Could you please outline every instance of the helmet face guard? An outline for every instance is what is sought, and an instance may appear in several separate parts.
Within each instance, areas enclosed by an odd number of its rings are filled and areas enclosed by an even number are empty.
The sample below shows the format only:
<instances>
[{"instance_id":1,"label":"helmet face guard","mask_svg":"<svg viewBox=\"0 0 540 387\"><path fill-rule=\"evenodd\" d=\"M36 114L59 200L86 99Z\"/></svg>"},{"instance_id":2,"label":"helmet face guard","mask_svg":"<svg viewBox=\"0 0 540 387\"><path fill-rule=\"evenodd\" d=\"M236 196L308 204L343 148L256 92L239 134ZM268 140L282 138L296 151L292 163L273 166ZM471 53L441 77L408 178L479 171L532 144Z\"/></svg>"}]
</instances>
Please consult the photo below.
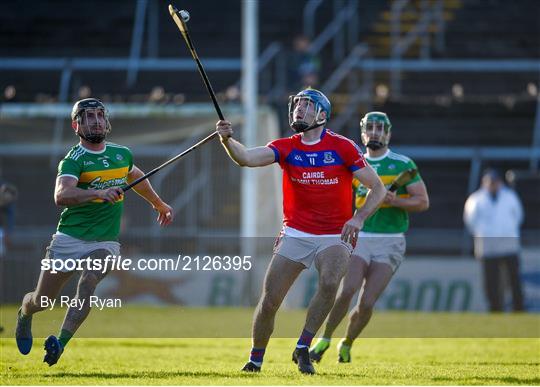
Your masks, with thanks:
<instances>
[{"instance_id":1,"label":"helmet face guard","mask_svg":"<svg viewBox=\"0 0 540 387\"><path fill-rule=\"evenodd\" d=\"M389 143L391 131L391 124L386 114L381 112L370 112L365 115L360 122L362 143L369 149L376 150L386 147Z\"/></svg>"},{"instance_id":2,"label":"helmet face guard","mask_svg":"<svg viewBox=\"0 0 540 387\"><path fill-rule=\"evenodd\" d=\"M295 132L300 133L313 129L325 124L328 120L330 115L331 106L329 101L323 93L314 89L306 89L295 95L289 97L288 109L289 111L289 125ZM327 114L322 118L322 112Z\"/></svg>"},{"instance_id":3,"label":"helmet face guard","mask_svg":"<svg viewBox=\"0 0 540 387\"><path fill-rule=\"evenodd\" d=\"M111 131L108 112L102 102L93 98L89 98L77 102L73 107L72 116L72 121L77 123L76 133L82 138L92 143L100 143L104 141L106 137Z\"/></svg>"}]
</instances>

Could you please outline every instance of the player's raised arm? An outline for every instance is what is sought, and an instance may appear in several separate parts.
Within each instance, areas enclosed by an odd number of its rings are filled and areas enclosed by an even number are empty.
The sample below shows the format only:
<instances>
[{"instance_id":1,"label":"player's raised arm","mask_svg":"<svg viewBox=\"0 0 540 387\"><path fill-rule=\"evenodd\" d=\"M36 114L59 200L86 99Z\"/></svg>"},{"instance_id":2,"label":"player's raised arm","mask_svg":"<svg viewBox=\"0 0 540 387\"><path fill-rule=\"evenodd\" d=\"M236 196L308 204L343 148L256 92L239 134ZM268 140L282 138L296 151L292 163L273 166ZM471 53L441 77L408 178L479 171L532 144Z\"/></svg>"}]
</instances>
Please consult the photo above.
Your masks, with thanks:
<instances>
[{"instance_id":1,"label":"player's raised arm","mask_svg":"<svg viewBox=\"0 0 540 387\"><path fill-rule=\"evenodd\" d=\"M273 150L267 146L263 146L251 148L247 148L240 142L232 138L233 130L230 121L219 120L216 125L216 130L220 136L222 144L230 158L239 166L258 167L269 165L275 162L275 154Z\"/></svg>"},{"instance_id":2,"label":"player's raised arm","mask_svg":"<svg viewBox=\"0 0 540 387\"><path fill-rule=\"evenodd\" d=\"M386 190L380 178L370 165L366 165L365 167L357 170L353 173L355 178L359 180L363 185L369 189L364 205L356 211L355 215L350 220L346 222L342 230L342 240L351 243L355 242L359 232L362 228L365 220L380 206L386 194Z\"/></svg>"}]
</instances>

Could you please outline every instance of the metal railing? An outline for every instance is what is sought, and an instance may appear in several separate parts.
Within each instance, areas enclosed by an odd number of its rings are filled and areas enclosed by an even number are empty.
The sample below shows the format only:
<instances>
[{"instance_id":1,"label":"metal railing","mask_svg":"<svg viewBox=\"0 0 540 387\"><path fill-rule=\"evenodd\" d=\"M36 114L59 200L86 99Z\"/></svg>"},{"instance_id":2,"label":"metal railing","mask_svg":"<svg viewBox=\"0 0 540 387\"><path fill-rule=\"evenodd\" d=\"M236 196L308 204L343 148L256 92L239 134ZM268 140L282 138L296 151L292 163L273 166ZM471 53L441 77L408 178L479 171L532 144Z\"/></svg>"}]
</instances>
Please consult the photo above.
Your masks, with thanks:
<instances>
[{"instance_id":1,"label":"metal railing","mask_svg":"<svg viewBox=\"0 0 540 387\"><path fill-rule=\"evenodd\" d=\"M136 51L128 58L20 58L0 58L0 70L12 70L23 71L42 70L61 71L59 87L58 102L63 103L67 102L69 98L69 93L73 72L80 70L114 71L123 70L127 71L128 82L136 80L136 71L141 70L166 71L196 71L197 67L192 58L169 58L165 59L149 58L140 59ZM241 71L241 58L209 58L204 60L205 71ZM55 121L53 132L52 146L55 151L60 148L64 128L62 116L58 116ZM55 168L56 160L51 155L50 168ZM133 48L138 44L132 44Z\"/></svg>"},{"instance_id":2,"label":"metal railing","mask_svg":"<svg viewBox=\"0 0 540 387\"><path fill-rule=\"evenodd\" d=\"M267 100L273 100L281 95L286 85L286 65L283 53L283 46L279 41L274 41L269 44L258 57L259 87L259 91L265 94ZM236 87L240 89L241 85L241 77L235 84Z\"/></svg>"},{"instance_id":3,"label":"metal railing","mask_svg":"<svg viewBox=\"0 0 540 387\"><path fill-rule=\"evenodd\" d=\"M537 149L540 148L540 95L537 98L537 103L535 119L535 123L533 132L533 136L532 147ZM530 168L531 172L537 173L540 171L540 167L539 163L540 159L540 155L538 152L535 154L531 154L530 161Z\"/></svg>"},{"instance_id":4,"label":"metal railing","mask_svg":"<svg viewBox=\"0 0 540 387\"><path fill-rule=\"evenodd\" d=\"M398 0L392 3L391 12L391 59L395 62L399 62L406 51L419 39L421 40L420 51L420 58L427 60L431 55L431 38L430 27L435 21L437 30L436 41L438 49L443 50L444 38L445 23L443 15L443 0L437 0L433 2L429 0L421 0L420 5L420 10L421 14L419 20L412 29L402 36L401 25L402 14L408 5L410 5L410 0ZM391 90L394 95L401 96L401 74L397 66L391 73Z\"/></svg>"},{"instance_id":5,"label":"metal railing","mask_svg":"<svg viewBox=\"0 0 540 387\"><path fill-rule=\"evenodd\" d=\"M308 0L304 8L303 13L303 31L304 35L310 39L313 39L315 35L316 11L323 4L323 0Z\"/></svg>"},{"instance_id":6,"label":"metal railing","mask_svg":"<svg viewBox=\"0 0 540 387\"><path fill-rule=\"evenodd\" d=\"M147 10L148 0L137 0L136 3L130 51L128 72L127 73L127 85L130 87L134 85L137 79L138 69L137 65L140 59L143 40L145 22Z\"/></svg>"},{"instance_id":7,"label":"metal railing","mask_svg":"<svg viewBox=\"0 0 540 387\"><path fill-rule=\"evenodd\" d=\"M329 95L335 91L342 83L345 78L349 76L348 88L349 94L352 95L344 109L338 117L332 120L332 126L334 130L339 131L349 121L351 117L357 110L357 106L360 101L371 100L371 95L373 88L373 71L364 71L363 83L360 85L356 71L352 71L356 66L357 62L364 59L368 55L369 51L367 45L363 44L358 44L349 55L332 74L322 86L321 89L325 94Z\"/></svg>"},{"instance_id":8,"label":"metal railing","mask_svg":"<svg viewBox=\"0 0 540 387\"><path fill-rule=\"evenodd\" d=\"M308 51L310 55L318 55L332 40L334 48L333 54L334 60L342 60L345 55L344 47L345 43L343 35L347 33L347 50L352 51L356 44L358 37L358 2L354 0L349 0L345 6L343 1L334 0L335 17L319 35L315 36L315 15L318 8L323 4L323 0L309 0L304 8L303 14L304 26L304 35L313 40ZM287 68L286 49L280 42L274 41L268 45L259 56L260 91L263 92L267 101L276 101L284 95L287 87ZM237 88L240 83L240 79L236 84Z\"/></svg>"},{"instance_id":9,"label":"metal railing","mask_svg":"<svg viewBox=\"0 0 540 387\"><path fill-rule=\"evenodd\" d=\"M408 155L416 161L423 160L465 160L470 162L467 190L468 196L476 190L480 181L482 167L485 167L486 162L497 161L517 161L538 160L540 157L540 145L537 144L530 147L499 147L493 146L489 147L431 146L396 146L391 148L395 151ZM461 250L463 255L468 255L471 249L471 240L468 231L464 228L462 232L461 245Z\"/></svg>"},{"instance_id":10,"label":"metal railing","mask_svg":"<svg viewBox=\"0 0 540 387\"><path fill-rule=\"evenodd\" d=\"M358 2L355 0L349 0L347 4L341 8L335 7L335 17L313 41L308 52L313 55L318 55L325 46L333 39L333 57L334 61L342 60L345 55L344 45L345 47L344 36L348 30L348 51L352 50L357 43L358 37Z\"/></svg>"},{"instance_id":11,"label":"metal railing","mask_svg":"<svg viewBox=\"0 0 540 387\"><path fill-rule=\"evenodd\" d=\"M447 71L456 72L505 72L509 73L522 72L537 72L540 68L540 60L532 59L494 60L472 59L443 59L439 60L413 59L400 60L392 59L387 60L369 58L367 48L361 45L355 48L348 57L331 75L323 85L322 90L326 93L332 93L347 76L352 77L352 82L349 82L349 101L341 116L333 122L333 129L340 131L349 120L354 111L354 105L361 102L370 104L372 100L374 72L381 72L400 73L404 71L413 72L443 72ZM536 121L534 130L533 143L537 147L540 143L540 101L537 106ZM355 70L361 70L363 83L359 83ZM538 159L531 159L531 167L538 164ZM394 99L400 98L393 94Z\"/></svg>"}]
</instances>

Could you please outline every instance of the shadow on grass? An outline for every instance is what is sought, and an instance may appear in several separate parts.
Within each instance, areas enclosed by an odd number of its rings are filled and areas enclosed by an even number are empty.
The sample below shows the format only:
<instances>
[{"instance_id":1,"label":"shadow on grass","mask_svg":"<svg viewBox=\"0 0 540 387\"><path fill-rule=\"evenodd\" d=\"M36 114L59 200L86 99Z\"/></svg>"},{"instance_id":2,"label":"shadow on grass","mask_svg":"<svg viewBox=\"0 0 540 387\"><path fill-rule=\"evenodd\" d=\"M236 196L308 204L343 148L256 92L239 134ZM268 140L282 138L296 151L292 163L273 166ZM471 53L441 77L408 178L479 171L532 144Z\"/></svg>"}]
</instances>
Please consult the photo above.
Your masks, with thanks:
<instances>
[{"instance_id":1,"label":"shadow on grass","mask_svg":"<svg viewBox=\"0 0 540 387\"><path fill-rule=\"evenodd\" d=\"M147 348L189 348L195 345L191 342L182 341L177 339L168 339L163 341L150 339L137 339L134 341L116 341L112 340L104 342L104 339L87 339L83 338L82 340L78 340L77 343L86 347L92 347L101 348L105 346L110 347ZM246 346L242 343L236 346ZM233 344L229 344L226 346L233 346ZM142 341L147 340L149 341Z\"/></svg>"},{"instance_id":2,"label":"shadow on grass","mask_svg":"<svg viewBox=\"0 0 540 387\"><path fill-rule=\"evenodd\" d=\"M54 374L45 374L41 376L48 379L57 378L80 378L117 379L164 379L188 377L193 377L226 378L253 379L264 378L270 375L255 373L249 373L238 371L225 372L211 371L178 371L174 372L164 371L143 371L141 372L122 372L114 373L92 372L81 373L75 372L61 372ZM346 377L365 377L365 373L336 373L321 372L313 376L304 376L309 379L315 377L335 378ZM295 375L302 376L301 374L294 372Z\"/></svg>"},{"instance_id":3,"label":"shadow on grass","mask_svg":"<svg viewBox=\"0 0 540 387\"><path fill-rule=\"evenodd\" d=\"M174 342L173 341L169 342L120 342L107 345L110 345L116 347L144 348L161 348L165 347L170 348L187 348L193 345L191 343L179 342ZM103 343L96 343L96 346L103 346Z\"/></svg>"},{"instance_id":4,"label":"shadow on grass","mask_svg":"<svg viewBox=\"0 0 540 387\"><path fill-rule=\"evenodd\" d=\"M540 362L531 362L527 361L519 362L487 362L489 361L483 362L472 361L470 362L434 362L433 365L440 365L449 366L453 365L466 366L475 366L479 365L496 366L540 366Z\"/></svg>"},{"instance_id":5,"label":"shadow on grass","mask_svg":"<svg viewBox=\"0 0 540 387\"><path fill-rule=\"evenodd\" d=\"M166 379L180 377L218 377L229 378L233 377L238 378L248 378L259 377L261 374L234 372L201 371L180 371L176 372L160 371L145 371L143 372L121 372L117 373L91 372L82 373L74 372L61 372L54 374L45 374L41 377L48 378L62 378L66 377L77 378L89 378L112 379Z\"/></svg>"},{"instance_id":6,"label":"shadow on grass","mask_svg":"<svg viewBox=\"0 0 540 387\"><path fill-rule=\"evenodd\" d=\"M498 383L506 385L512 384L527 385L533 386L535 385L539 385L540 381L540 378L518 378L509 376L507 377L466 377L462 378L442 377L435 377L430 380L438 382L448 382L447 384L463 383L468 384L472 381L475 381L483 385L488 385L494 383Z\"/></svg>"}]
</instances>

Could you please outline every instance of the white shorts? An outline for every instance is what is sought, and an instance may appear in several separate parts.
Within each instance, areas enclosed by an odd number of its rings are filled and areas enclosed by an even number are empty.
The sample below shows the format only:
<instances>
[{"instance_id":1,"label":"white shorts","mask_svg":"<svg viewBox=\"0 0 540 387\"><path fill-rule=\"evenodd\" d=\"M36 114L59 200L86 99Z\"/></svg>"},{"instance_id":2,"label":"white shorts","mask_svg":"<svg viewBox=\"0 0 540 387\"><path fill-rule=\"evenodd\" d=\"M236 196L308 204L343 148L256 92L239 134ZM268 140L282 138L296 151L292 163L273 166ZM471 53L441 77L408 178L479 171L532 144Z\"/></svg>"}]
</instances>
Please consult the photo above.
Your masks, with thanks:
<instances>
[{"instance_id":1,"label":"white shorts","mask_svg":"<svg viewBox=\"0 0 540 387\"><path fill-rule=\"evenodd\" d=\"M120 255L120 244L115 241L87 241L78 239L63 233L56 232L53 236L50 244L46 250L46 258L50 259L69 260L75 260L87 257L91 252L98 250L107 250L111 255L118 256ZM59 271L68 272L64 269Z\"/></svg>"},{"instance_id":2,"label":"white shorts","mask_svg":"<svg viewBox=\"0 0 540 387\"><path fill-rule=\"evenodd\" d=\"M293 261L301 263L307 268L311 266L317 255L322 251L332 246L342 246L346 248L349 255L352 251L352 246L342 241L340 234L335 234L319 235L307 233L301 231L290 227L285 226L276 240L273 252Z\"/></svg>"},{"instance_id":3,"label":"white shorts","mask_svg":"<svg viewBox=\"0 0 540 387\"><path fill-rule=\"evenodd\" d=\"M357 256L363 259L369 265L371 261L381 262L390 265L394 273L395 273L404 259L404 256L406 248L406 242L403 234L388 234L376 233L360 232L357 241L356 245L352 253L353 256Z\"/></svg>"}]
</instances>

